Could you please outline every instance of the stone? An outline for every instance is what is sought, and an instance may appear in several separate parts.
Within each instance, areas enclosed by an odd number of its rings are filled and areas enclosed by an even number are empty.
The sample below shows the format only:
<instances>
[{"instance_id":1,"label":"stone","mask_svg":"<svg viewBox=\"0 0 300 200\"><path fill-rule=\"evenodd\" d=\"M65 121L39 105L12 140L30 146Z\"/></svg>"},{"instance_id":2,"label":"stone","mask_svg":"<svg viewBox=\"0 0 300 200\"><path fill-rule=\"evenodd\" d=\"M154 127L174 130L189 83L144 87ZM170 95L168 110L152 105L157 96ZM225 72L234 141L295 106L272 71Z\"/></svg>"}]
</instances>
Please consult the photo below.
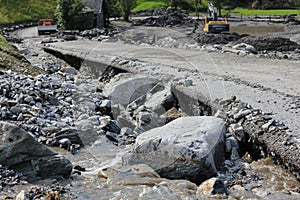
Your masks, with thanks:
<instances>
[{"instance_id":1,"label":"stone","mask_svg":"<svg viewBox=\"0 0 300 200\"><path fill-rule=\"evenodd\" d=\"M87 120L91 121L92 124L98 126L100 125L99 116L92 116L87 119Z\"/></svg>"},{"instance_id":2,"label":"stone","mask_svg":"<svg viewBox=\"0 0 300 200\"><path fill-rule=\"evenodd\" d=\"M26 196L26 192L27 191L23 190L20 192L19 193L16 197L16 200L31 200Z\"/></svg>"},{"instance_id":3,"label":"stone","mask_svg":"<svg viewBox=\"0 0 300 200\"><path fill-rule=\"evenodd\" d=\"M72 142L67 138L63 138L59 140L60 147L65 149L69 149L72 144Z\"/></svg>"},{"instance_id":4,"label":"stone","mask_svg":"<svg viewBox=\"0 0 300 200\"><path fill-rule=\"evenodd\" d=\"M29 103L34 101L34 98L30 96L28 96L23 100L27 103Z\"/></svg>"},{"instance_id":5,"label":"stone","mask_svg":"<svg viewBox=\"0 0 300 200\"><path fill-rule=\"evenodd\" d=\"M187 87L192 86L193 86L193 81L189 79L183 79L179 80L176 84L181 85L183 85Z\"/></svg>"},{"instance_id":6,"label":"stone","mask_svg":"<svg viewBox=\"0 0 300 200\"><path fill-rule=\"evenodd\" d=\"M262 129L265 131L267 131L270 127L271 126L275 123L275 120L271 120L268 122L263 125L262 124Z\"/></svg>"},{"instance_id":7,"label":"stone","mask_svg":"<svg viewBox=\"0 0 300 200\"><path fill-rule=\"evenodd\" d=\"M230 153L233 147L236 147L234 148L239 149L239 145L237 139L235 137L231 136L227 138L226 137L225 144L225 149L227 153Z\"/></svg>"},{"instance_id":8,"label":"stone","mask_svg":"<svg viewBox=\"0 0 300 200\"><path fill-rule=\"evenodd\" d=\"M228 195L228 190L226 186L224 185L223 181L219 179L214 177L207 180L202 183L201 184L198 188L196 194L199 197L213 197L210 195L223 194Z\"/></svg>"},{"instance_id":9,"label":"stone","mask_svg":"<svg viewBox=\"0 0 300 200\"><path fill-rule=\"evenodd\" d=\"M108 115L111 111L111 107L112 103L111 105L111 100L106 100L108 99L104 100L103 100L97 109L98 110L104 115Z\"/></svg>"},{"instance_id":10,"label":"stone","mask_svg":"<svg viewBox=\"0 0 300 200\"><path fill-rule=\"evenodd\" d=\"M241 110L236 114L234 115L234 119L238 119L237 120L250 114L251 112L252 111L248 109L246 110Z\"/></svg>"},{"instance_id":11,"label":"stone","mask_svg":"<svg viewBox=\"0 0 300 200\"><path fill-rule=\"evenodd\" d=\"M158 115L161 115L171 108L175 105L175 98L171 92L170 86L171 85L167 83L163 86L162 83L158 83L145 95L144 95L136 100L127 106L131 106L131 109L128 111L137 109L139 107L144 106L148 108L151 108L152 111Z\"/></svg>"},{"instance_id":12,"label":"stone","mask_svg":"<svg viewBox=\"0 0 300 200\"><path fill-rule=\"evenodd\" d=\"M230 157L231 161L236 161L240 159L239 152L238 154L237 148L233 147L232 146L231 156Z\"/></svg>"},{"instance_id":13,"label":"stone","mask_svg":"<svg viewBox=\"0 0 300 200\"><path fill-rule=\"evenodd\" d=\"M118 116L117 117L117 125L122 128L123 127L128 127L134 129L135 127L134 122L132 118L129 113L128 113L124 111L125 112L123 112Z\"/></svg>"},{"instance_id":14,"label":"stone","mask_svg":"<svg viewBox=\"0 0 300 200\"><path fill-rule=\"evenodd\" d=\"M29 181L37 180L39 178L47 178L55 176L69 176L72 170L72 163L64 157L49 149L45 146L39 143L29 134L22 129L12 124L5 122L0 122L0 163L16 171L23 173L27 177Z\"/></svg>"},{"instance_id":15,"label":"stone","mask_svg":"<svg viewBox=\"0 0 300 200\"><path fill-rule=\"evenodd\" d=\"M53 105L57 106L61 103L60 102L56 97L49 96L48 98L48 102Z\"/></svg>"},{"instance_id":16,"label":"stone","mask_svg":"<svg viewBox=\"0 0 300 200\"><path fill-rule=\"evenodd\" d=\"M240 50L248 52L255 54L257 54L257 50L251 45L244 43L239 43L241 44L237 44L232 47L233 49Z\"/></svg>"},{"instance_id":17,"label":"stone","mask_svg":"<svg viewBox=\"0 0 300 200\"><path fill-rule=\"evenodd\" d=\"M118 134L120 134L121 129L120 128L113 119L112 121L109 116L105 116L107 117L102 117L98 120L100 120L100 126L103 130L112 132Z\"/></svg>"},{"instance_id":18,"label":"stone","mask_svg":"<svg viewBox=\"0 0 300 200\"><path fill-rule=\"evenodd\" d=\"M224 158L224 139L225 129L224 120L215 117L199 116L192 117L182 117L177 119L162 127L155 128L141 134L137 138L131 152L123 155L123 165L129 165L145 163L151 167L163 177L174 179L184 178L196 183L200 183L205 180L217 174L216 166L219 166L222 162Z\"/></svg>"},{"instance_id":19,"label":"stone","mask_svg":"<svg viewBox=\"0 0 300 200\"><path fill-rule=\"evenodd\" d=\"M127 127L123 127L122 129L121 127L120 135L127 135L125 136L132 135L133 134L133 130L131 128Z\"/></svg>"},{"instance_id":20,"label":"stone","mask_svg":"<svg viewBox=\"0 0 300 200\"><path fill-rule=\"evenodd\" d=\"M241 142L245 142L245 139L244 130L242 126L238 124L231 124L229 129L231 134L239 141Z\"/></svg>"},{"instance_id":21,"label":"stone","mask_svg":"<svg viewBox=\"0 0 300 200\"><path fill-rule=\"evenodd\" d=\"M220 110L216 110L218 111L214 114L215 117L220 118L224 120L228 119L227 118L227 114L224 112Z\"/></svg>"},{"instance_id":22,"label":"stone","mask_svg":"<svg viewBox=\"0 0 300 200\"><path fill-rule=\"evenodd\" d=\"M12 106L10 109L10 111L14 114L19 115L17 114L21 113L22 109L18 106Z\"/></svg>"},{"instance_id":23,"label":"stone","mask_svg":"<svg viewBox=\"0 0 300 200\"><path fill-rule=\"evenodd\" d=\"M60 71L64 72L63 73L75 75L79 72L73 67L63 67L63 69L62 67Z\"/></svg>"},{"instance_id":24,"label":"stone","mask_svg":"<svg viewBox=\"0 0 300 200\"><path fill-rule=\"evenodd\" d=\"M153 117L151 113L147 112L139 112L138 117L138 127L141 127L150 125L153 119Z\"/></svg>"},{"instance_id":25,"label":"stone","mask_svg":"<svg viewBox=\"0 0 300 200\"><path fill-rule=\"evenodd\" d=\"M109 99L113 101L111 102L114 104L120 104L126 106L149 91L158 83L158 79L150 77L133 77L131 78L119 81L118 82L113 84L114 85L110 93L109 94Z\"/></svg>"},{"instance_id":26,"label":"stone","mask_svg":"<svg viewBox=\"0 0 300 200\"><path fill-rule=\"evenodd\" d=\"M107 138L111 141L115 143L119 143L118 134L117 134L113 132L107 131L105 134Z\"/></svg>"},{"instance_id":27,"label":"stone","mask_svg":"<svg viewBox=\"0 0 300 200\"><path fill-rule=\"evenodd\" d=\"M262 198L256 195L252 192L251 191L247 191L245 188L240 185L235 185L230 188L230 196L231 196L235 199L260 199Z\"/></svg>"}]
</instances>

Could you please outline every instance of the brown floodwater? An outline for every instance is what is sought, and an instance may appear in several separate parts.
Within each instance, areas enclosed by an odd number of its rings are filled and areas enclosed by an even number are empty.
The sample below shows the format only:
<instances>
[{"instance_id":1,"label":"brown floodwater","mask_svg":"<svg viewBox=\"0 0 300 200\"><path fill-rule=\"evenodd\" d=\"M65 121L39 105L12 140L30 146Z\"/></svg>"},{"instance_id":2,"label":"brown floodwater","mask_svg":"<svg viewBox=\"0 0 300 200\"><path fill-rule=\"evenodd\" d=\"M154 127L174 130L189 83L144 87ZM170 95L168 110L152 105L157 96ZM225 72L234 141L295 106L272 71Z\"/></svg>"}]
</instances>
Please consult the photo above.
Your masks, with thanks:
<instances>
[{"instance_id":1,"label":"brown floodwater","mask_svg":"<svg viewBox=\"0 0 300 200\"><path fill-rule=\"evenodd\" d=\"M71 193L78 197L77 199L130 199L154 199L150 197L154 197L160 199L160 195L164 195L163 199L172 199L173 195L169 192L173 192L181 195L181 199L196 199L196 188L185 182L174 183L173 181L167 182L163 179L160 180L151 178L144 180L146 179L133 178L127 177L126 172L120 174L112 173L114 182L107 184L106 180L98 176L99 172L105 167L111 167L120 166L121 162L120 155L129 147L118 147L112 144L102 135L97 141L81 149L76 155L72 155L68 152L59 148L53 148L71 160L74 165L79 165L86 168L86 171L79 175L74 175L71 180L64 181L60 184L72 184ZM255 187L249 191L263 198L266 196L275 192L288 192L300 186L300 182L290 173L283 169L279 166L274 164L270 158L255 161L248 165L248 169L254 170L259 177L263 179L258 182L259 187ZM2 195L7 195L12 191L16 192L31 186L32 185L26 185L13 187L11 191L7 191ZM35 184L40 185L47 185L53 183L53 179ZM119 184L119 180L123 180L123 184ZM156 192L160 187L162 191ZM170 191L166 191L169 187ZM161 193L163 190L166 193ZM0 198L5 196L0 195Z\"/></svg>"},{"instance_id":2,"label":"brown floodwater","mask_svg":"<svg viewBox=\"0 0 300 200\"><path fill-rule=\"evenodd\" d=\"M280 32L284 33L285 29L285 26L282 24L275 24L255 25L251 25L242 24L238 25L232 25L230 28L230 32L235 33L241 34L258 35L262 35L272 33L280 33Z\"/></svg>"}]
</instances>

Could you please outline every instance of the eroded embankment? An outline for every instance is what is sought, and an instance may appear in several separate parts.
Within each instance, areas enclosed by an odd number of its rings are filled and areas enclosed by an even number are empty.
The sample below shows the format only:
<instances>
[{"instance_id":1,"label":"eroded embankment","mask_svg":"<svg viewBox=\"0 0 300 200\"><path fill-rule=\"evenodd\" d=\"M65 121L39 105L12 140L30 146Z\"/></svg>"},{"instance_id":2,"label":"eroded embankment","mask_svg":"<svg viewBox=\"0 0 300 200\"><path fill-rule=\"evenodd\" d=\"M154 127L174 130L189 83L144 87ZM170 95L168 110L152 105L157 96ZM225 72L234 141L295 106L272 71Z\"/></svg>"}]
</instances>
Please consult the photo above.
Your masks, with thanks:
<instances>
[{"instance_id":1,"label":"eroded embankment","mask_svg":"<svg viewBox=\"0 0 300 200\"><path fill-rule=\"evenodd\" d=\"M300 160L299 155L300 151L299 146L299 141L295 135L291 134L286 131L287 127L283 124L279 123L272 118L269 113L264 113L260 110L254 108L250 105L242 102L234 97L224 100L218 100L214 102L210 102L204 95L185 92L189 90L184 86L175 86L171 88L178 100L180 105L186 105L180 108L189 115L212 114L223 115L226 119L228 129L239 141L241 149L240 150L244 152L249 152L254 159L258 159L264 157L271 157L275 163L280 165L294 174L299 179Z\"/></svg>"},{"instance_id":2,"label":"eroded embankment","mask_svg":"<svg viewBox=\"0 0 300 200\"><path fill-rule=\"evenodd\" d=\"M300 178L299 172L300 168L300 160L299 156L300 150L299 139L294 135L287 131L287 126L273 119L270 113L265 113L258 109L252 108L252 106L246 103L244 103L234 97L227 99L219 100L217 99L213 101L205 94L197 93L193 90L190 90L189 85L183 84L173 84L171 90L178 100L179 105L182 111L189 115L217 115L222 118L226 119L227 127L229 136L233 135L238 141L240 145L239 153L242 155L247 151L255 160L264 157L271 157L275 162L291 172L298 178ZM103 62L90 60L76 55L68 55L54 49L48 48L44 50L67 61L74 58L81 63L81 67L85 63L85 67L89 67L89 63L93 63L91 71L93 71L96 65L105 66L107 70L108 63L104 61ZM131 70L130 63L127 61L116 63L110 62L109 67L122 71ZM226 148L231 148L227 141Z\"/></svg>"}]
</instances>

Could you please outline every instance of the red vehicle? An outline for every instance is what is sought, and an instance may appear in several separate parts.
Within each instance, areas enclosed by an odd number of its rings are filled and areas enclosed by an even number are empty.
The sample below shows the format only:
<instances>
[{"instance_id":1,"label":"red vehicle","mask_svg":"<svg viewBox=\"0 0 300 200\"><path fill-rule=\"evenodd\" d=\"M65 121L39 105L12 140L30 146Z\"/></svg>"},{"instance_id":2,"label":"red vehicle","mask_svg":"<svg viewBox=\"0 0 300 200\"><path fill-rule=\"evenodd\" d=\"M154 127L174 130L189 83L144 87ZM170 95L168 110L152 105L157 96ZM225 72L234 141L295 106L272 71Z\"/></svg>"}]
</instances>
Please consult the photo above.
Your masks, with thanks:
<instances>
[{"instance_id":1,"label":"red vehicle","mask_svg":"<svg viewBox=\"0 0 300 200\"><path fill-rule=\"evenodd\" d=\"M49 34L57 32L57 25L56 25L54 20L52 19L40 19L38 22L38 28L37 26L38 34L38 35L47 34Z\"/></svg>"}]
</instances>

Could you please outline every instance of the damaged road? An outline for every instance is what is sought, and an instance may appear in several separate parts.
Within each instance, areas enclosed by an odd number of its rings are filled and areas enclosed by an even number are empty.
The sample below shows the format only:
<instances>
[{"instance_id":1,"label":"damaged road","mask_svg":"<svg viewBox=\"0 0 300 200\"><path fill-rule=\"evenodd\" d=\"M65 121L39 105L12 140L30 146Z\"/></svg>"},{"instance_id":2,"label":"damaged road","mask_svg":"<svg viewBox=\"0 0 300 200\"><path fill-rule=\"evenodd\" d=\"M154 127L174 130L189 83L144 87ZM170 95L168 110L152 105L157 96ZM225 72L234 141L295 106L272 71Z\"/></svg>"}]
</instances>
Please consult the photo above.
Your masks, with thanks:
<instances>
[{"instance_id":1,"label":"damaged road","mask_svg":"<svg viewBox=\"0 0 300 200\"><path fill-rule=\"evenodd\" d=\"M157 38L153 37L153 45L141 44L125 44L122 40L116 42L88 40L84 38L74 41L57 40L53 43L41 44L39 38L26 37L25 43L35 46L44 47L45 51L62 58L72 58L76 63L79 74L96 80L99 76L106 77L108 81L118 73L131 72L131 74L140 74L145 76L145 80L150 77L154 77L163 84L171 82L171 90L178 100L178 106L180 110L189 115L215 115L220 118L226 118L228 130L225 135L226 153L234 151L235 146L226 144L234 137L240 142L254 141L258 145L252 148L257 148L257 155L256 159L268 155L280 158L279 164L288 164L287 168L292 172L299 171L299 161L291 156L298 148L298 140L299 126L298 122L299 102L299 61L267 59L251 54L250 55L212 52L197 48L188 50L181 48L165 48L155 45ZM145 100L138 98L127 106L126 110L132 109L133 116L142 127L151 117L146 107L139 111L138 105ZM111 168L105 168L98 176L109 181L113 181L112 174L118 177L125 174L120 171L115 173ZM291 147L285 158L280 149L271 149L276 142L281 147ZM232 170L236 167L231 161L237 160L236 155L232 154L230 160L225 160L225 166ZM123 132L120 130L107 130L106 137L111 140L116 138L113 132ZM174 42L171 37L160 40L161 44ZM161 34L170 35L170 30L159 28ZM150 94L155 93L161 86L151 88ZM34 29L23 29L22 34L30 33ZM150 177L159 177L160 175L147 172ZM132 137L129 128L123 134ZM104 101L109 108L114 109L108 101ZM98 120L91 118L92 122L99 124ZM147 33L155 36L158 32ZM278 135L280 136L278 140L272 140ZM155 97L147 94L145 98ZM185 34L178 33L179 38ZM132 97L137 94L132 94L128 99ZM117 128L110 124L112 129ZM294 173L298 178L300 174ZM265 132L265 137L260 137ZM256 131L262 128L262 132ZM195 190L195 186L189 187ZM200 187L197 192L201 193ZM289 164L294 161L293 165ZM253 154L256 152L248 152ZM125 36L130 38L130 35Z\"/></svg>"}]
</instances>

